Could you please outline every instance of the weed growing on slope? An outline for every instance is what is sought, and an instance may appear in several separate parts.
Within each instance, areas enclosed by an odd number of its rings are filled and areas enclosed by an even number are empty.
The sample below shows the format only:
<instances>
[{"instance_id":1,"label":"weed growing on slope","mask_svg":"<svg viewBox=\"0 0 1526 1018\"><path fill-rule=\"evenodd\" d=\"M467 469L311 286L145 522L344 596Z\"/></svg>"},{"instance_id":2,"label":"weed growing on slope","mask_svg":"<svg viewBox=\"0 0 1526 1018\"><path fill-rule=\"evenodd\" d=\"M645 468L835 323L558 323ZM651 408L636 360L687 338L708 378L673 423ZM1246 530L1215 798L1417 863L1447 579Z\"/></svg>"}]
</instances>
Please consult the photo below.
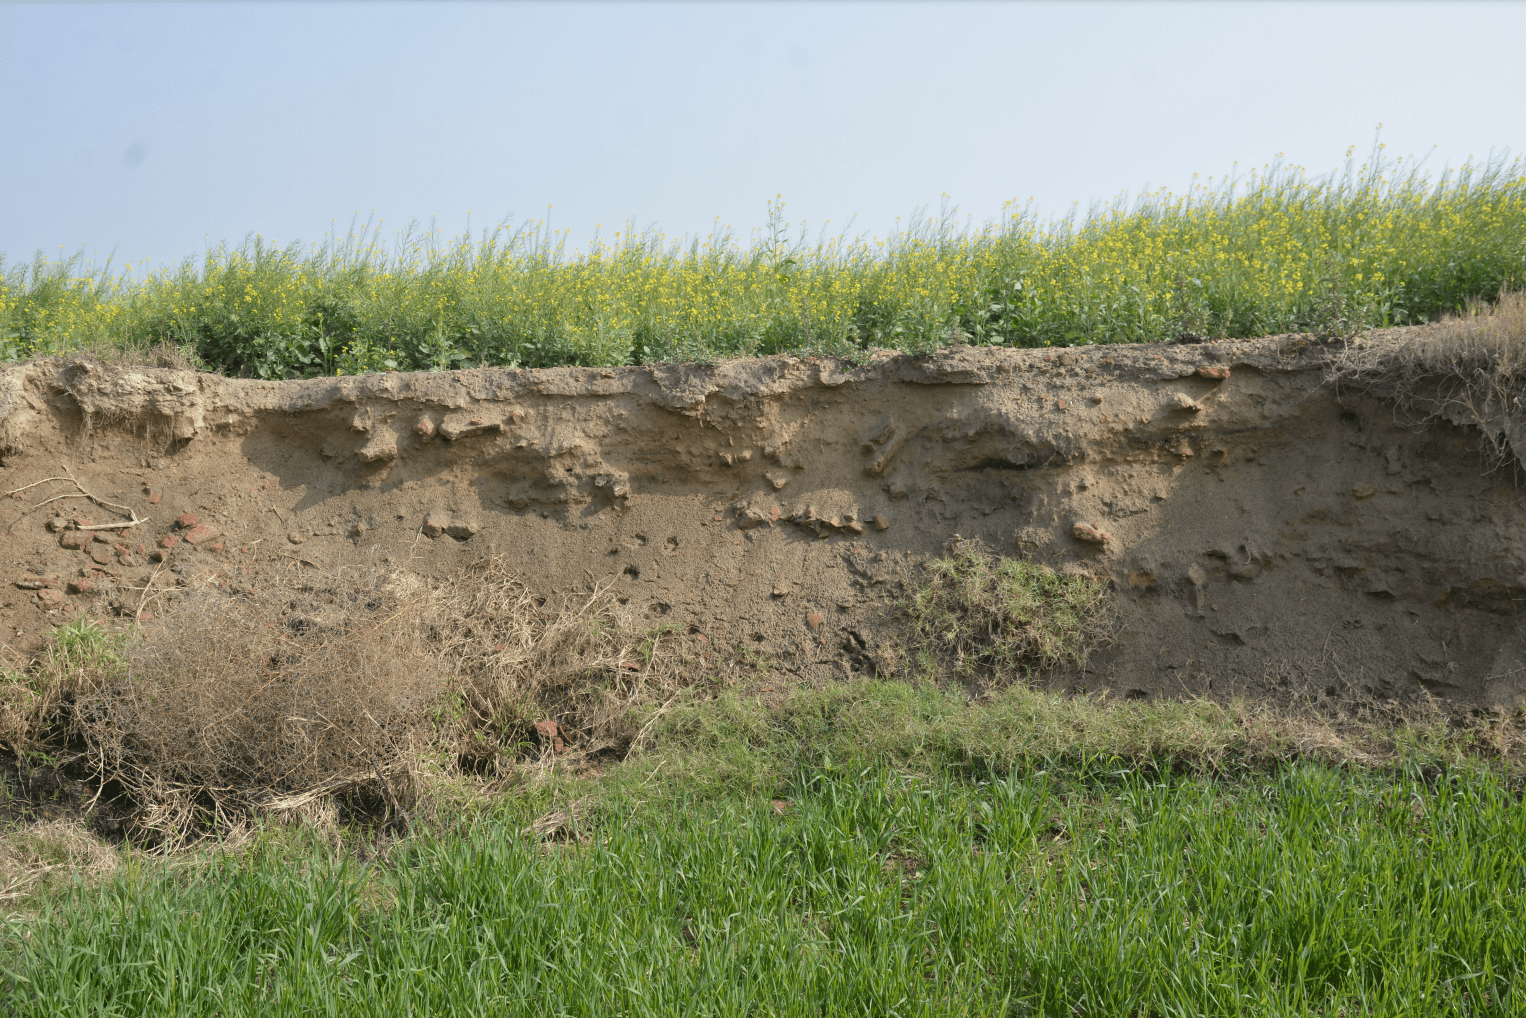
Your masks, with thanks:
<instances>
[{"instance_id":1,"label":"weed growing on slope","mask_svg":"<svg viewBox=\"0 0 1526 1018\"><path fill-rule=\"evenodd\" d=\"M1040 670L1083 667L1090 648L1106 637L1110 618L1109 582L1088 575L1059 573L1032 560L991 555L976 541L956 538L944 555L925 564L925 580L901 606L908 621L907 650L922 662L935 660L963 680L979 674L1000 678L1031 675Z\"/></svg>"}]
</instances>

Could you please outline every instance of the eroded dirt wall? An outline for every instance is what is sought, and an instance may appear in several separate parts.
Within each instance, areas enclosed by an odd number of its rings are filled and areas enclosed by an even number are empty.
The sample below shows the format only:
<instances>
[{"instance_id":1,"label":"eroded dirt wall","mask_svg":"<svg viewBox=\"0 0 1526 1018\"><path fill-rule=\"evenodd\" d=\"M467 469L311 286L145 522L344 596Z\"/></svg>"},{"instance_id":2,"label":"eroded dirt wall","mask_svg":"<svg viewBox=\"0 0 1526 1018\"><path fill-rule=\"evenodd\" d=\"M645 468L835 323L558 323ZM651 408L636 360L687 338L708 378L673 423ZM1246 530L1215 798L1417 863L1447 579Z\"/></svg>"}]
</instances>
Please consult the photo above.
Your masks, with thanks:
<instances>
[{"instance_id":1,"label":"eroded dirt wall","mask_svg":"<svg viewBox=\"0 0 1526 1018\"><path fill-rule=\"evenodd\" d=\"M269 383L166 370L38 361L0 374L0 487L7 491L70 471L85 489L150 521L123 532L48 530L54 509L99 525L123 517L78 497L30 508L74 486L51 480L4 502L6 593L0 596L0 635L22 651L81 604L132 615L164 586L291 584L307 572L358 566L444 574L485 553L505 555L533 586L563 590L610 578L650 618L704 633L722 653L744 644L806 678L825 680L884 663L883 606L955 535L1114 579L1125 610L1119 641L1063 685L1135 696L1282 692L1403 696L1424 688L1483 707L1526 703L1526 498L1506 472L1487 472L1468 429L1444 423L1417 431L1385 405L1324 386L1325 352L1293 337L1176 347L1095 347L1067 351L956 349L927 359L887 355L862 368L788 357L707 365L401 374Z\"/></svg>"}]
</instances>

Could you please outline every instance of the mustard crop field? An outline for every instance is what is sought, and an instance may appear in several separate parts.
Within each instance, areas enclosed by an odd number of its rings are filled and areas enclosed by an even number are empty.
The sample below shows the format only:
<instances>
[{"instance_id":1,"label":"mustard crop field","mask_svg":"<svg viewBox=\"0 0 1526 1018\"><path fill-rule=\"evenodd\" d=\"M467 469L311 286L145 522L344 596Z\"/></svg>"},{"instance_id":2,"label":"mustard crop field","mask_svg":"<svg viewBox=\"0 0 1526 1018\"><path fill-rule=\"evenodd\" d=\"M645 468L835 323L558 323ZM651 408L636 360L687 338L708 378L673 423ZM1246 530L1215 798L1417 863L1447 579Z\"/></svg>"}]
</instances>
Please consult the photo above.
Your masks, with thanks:
<instances>
[{"instance_id":1,"label":"mustard crop field","mask_svg":"<svg viewBox=\"0 0 1526 1018\"><path fill-rule=\"evenodd\" d=\"M723 229L702 240L629 230L574 248L568 236L536 221L450 240L416 230L387 245L368 223L304 248L275 246L256 236L144 275L87 266L83 258L0 262L0 362L88 349L179 346L203 367L232 374L272 378L479 366L611 365L794 352L855 357L877 347L919 352L954 343L1042 346L1238 337L1317 329L1335 317L1342 328L1423 322L1526 281L1526 163L1497 158L1436 174L1384 155L1380 145L1369 160L1323 177L1279 165L1175 193L1158 190L1056 221L1016 204L978 228L949 211L914 219L883 241L844 234L812 237L788 223L783 204L771 204L768 225L745 242Z\"/></svg>"}]
</instances>

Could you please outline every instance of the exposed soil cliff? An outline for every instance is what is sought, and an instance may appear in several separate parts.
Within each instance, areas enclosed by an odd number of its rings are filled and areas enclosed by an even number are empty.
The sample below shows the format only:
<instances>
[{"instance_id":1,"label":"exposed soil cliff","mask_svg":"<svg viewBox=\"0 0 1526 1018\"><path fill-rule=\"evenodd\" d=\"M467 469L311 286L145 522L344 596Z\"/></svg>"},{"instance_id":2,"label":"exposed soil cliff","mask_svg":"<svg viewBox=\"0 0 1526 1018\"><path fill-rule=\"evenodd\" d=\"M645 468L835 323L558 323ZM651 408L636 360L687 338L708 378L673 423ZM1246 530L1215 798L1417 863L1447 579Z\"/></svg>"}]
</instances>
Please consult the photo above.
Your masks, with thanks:
<instances>
[{"instance_id":1,"label":"exposed soil cliff","mask_svg":"<svg viewBox=\"0 0 1526 1018\"><path fill-rule=\"evenodd\" d=\"M35 362L0 373L0 491L30 487L3 502L5 594L0 595L0 637L23 652L76 609L153 614L164 586L290 584L301 572L361 565L444 574L491 550L548 592L610 579L650 619L689 628L721 650L747 645L806 678L825 679L889 663L883 608L955 534L1115 581L1123 611L1119 638L1080 674L1053 677L1067 686L1134 696L1264 694L1401 697L1424 688L1481 707L1526 702L1526 498L1507 469L1488 472L1474 431L1442 421L1420 431L1397 418L1390 404L1325 384L1328 353L1296 336L1195 346L1016 350L959 348L928 358L884 356L863 367L788 357L707 365L400 374L271 383L87 362ZM128 530L81 530L53 515L91 525L146 519ZM109 508L75 495L68 473Z\"/></svg>"}]
</instances>

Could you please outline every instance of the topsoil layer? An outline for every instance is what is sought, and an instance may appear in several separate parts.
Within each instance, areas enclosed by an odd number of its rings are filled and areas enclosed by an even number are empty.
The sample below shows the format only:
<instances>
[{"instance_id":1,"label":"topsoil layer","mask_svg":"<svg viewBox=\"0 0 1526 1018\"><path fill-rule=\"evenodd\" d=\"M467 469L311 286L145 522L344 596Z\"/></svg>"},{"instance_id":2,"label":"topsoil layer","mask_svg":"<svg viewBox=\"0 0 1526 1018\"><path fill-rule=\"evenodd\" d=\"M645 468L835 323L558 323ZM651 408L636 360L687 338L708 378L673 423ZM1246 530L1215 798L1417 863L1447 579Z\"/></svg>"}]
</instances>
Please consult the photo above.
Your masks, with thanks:
<instances>
[{"instance_id":1,"label":"topsoil layer","mask_svg":"<svg viewBox=\"0 0 1526 1018\"><path fill-rule=\"evenodd\" d=\"M444 575L485 554L501 555L529 584L549 593L609 581L646 617L704 634L718 650L747 646L803 678L820 681L888 664L884 609L956 535L1114 581L1123 607L1119 637L1080 673L1052 678L1067 688L1140 696L1292 694L1402 698L1425 689L1482 708L1526 703L1526 501L1508 471L1488 471L1473 431L1443 422L1417 430L1385 403L1324 384L1328 354L1296 336L1178 347L1098 347L1059 351L956 348L931 357L883 356L858 369L815 357L603 369L485 370L274 382L80 361L39 361L0 372L0 492L36 484L3 502L5 592L0 594L0 639L23 654L40 648L44 632L80 611L153 615L164 587L301 585L302 575L354 566ZM81 530L85 526L144 519L126 531ZM77 495L68 473L107 508Z\"/></svg>"}]
</instances>

